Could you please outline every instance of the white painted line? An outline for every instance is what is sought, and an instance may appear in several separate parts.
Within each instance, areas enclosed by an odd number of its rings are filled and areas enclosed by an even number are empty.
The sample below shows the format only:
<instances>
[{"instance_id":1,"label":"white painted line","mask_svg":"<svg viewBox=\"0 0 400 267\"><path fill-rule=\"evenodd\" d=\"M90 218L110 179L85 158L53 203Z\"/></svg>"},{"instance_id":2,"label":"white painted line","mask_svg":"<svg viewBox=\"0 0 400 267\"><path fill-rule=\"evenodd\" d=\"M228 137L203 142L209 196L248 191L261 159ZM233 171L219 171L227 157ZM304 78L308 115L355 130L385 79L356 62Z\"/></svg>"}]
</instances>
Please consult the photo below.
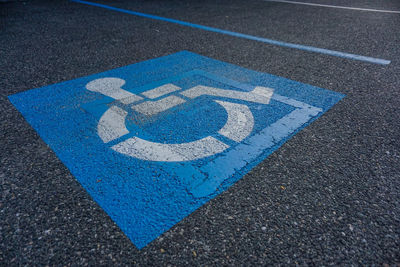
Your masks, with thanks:
<instances>
[{"instance_id":1,"label":"white painted line","mask_svg":"<svg viewBox=\"0 0 400 267\"><path fill-rule=\"evenodd\" d=\"M125 125L125 119L127 115L127 112L116 106L111 106L101 117L97 128L98 134L105 144L107 143L129 133Z\"/></svg>"},{"instance_id":2,"label":"white painted line","mask_svg":"<svg viewBox=\"0 0 400 267\"><path fill-rule=\"evenodd\" d=\"M153 142L142 139L138 137L132 137L112 147L113 150L123 154L144 160L152 161L173 162L189 161L213 155L221 152L229 148L229 146L213 137L210 136L193 142L178 144L166 144Z\"/></svg>"},{"instance_id":3,"label":"white painted line","mask_svg":"<svg viewBox=\"0 0 400 267\"><path fill-rule=\"evenodd\" d=\"M274 45L296 49L311 52L334 56L339 57L367 62L376 64L387 65L392 61L383 59L359 55L343 52L321 48L292 43L284 42L267 38L259 37L251 35L240 33L230 31L207 26L192 23L153 15L114 7L102 4L96 3L80 0L71 0L71 1L88 5L104 8L115 11L136 16L152 19L174 23L185 26L203 30L232 36L265 43L267 44Z\"/></svg>"},{"instance_id":4,"label":"white painted line","mask_svg":"<svg viewBox=\"0 0 400 267\"><path fill-rule=\"evenodd\" d=\"M173 107L181 104L186 102L185 100L179 97L172 95L167 97L166 97L157 101L148 101L135 105L132 106L132 109L136 111L145 115L150 116L155 115L159 113L167 110Z\"/></svg>"},{"instance_id":5,"label":"white painted line","mask_svg":"<svg viewBox=\"0 0 400 267\"><path fill-rule=\"evenodd\" d=\"M195 98L204 95L223 97L234 99L242 100L252 102L263 104L268 104L273 94L273 90L269 88L263 87L258 86L250 92L242 92L234 90L228 90L211 87L200 85L198 85L187 90L181 93L183 95L189 98Z\"/></svg>"},{"instance_id":6,"label":"white painted line","mask_svg":"<svg viewBox=\"0 0 400 267\"><path fill-rule=\"evenodd\" d=\"M217 103L224 107L228 115L227 121L225 125L217 132L220 134L236 142L240 142L245 138L252 132L254 124L254 118L251 111L247 105L240 104L216 100Z\"/></svg>"},{"instance_id":7,"label":"white painted line","mask_svg":"<svg viewBox=\"0 0 400 267\"><path fill-rule=\"evenodd\" d=\"M313 110L316 109L316 108L303 102L298 101L287 97L276 94L274 94L272 98L273 99L282 103L290 105L297 108ZM322 109L318 109L318 112L322 112Z\"/></svg>"},{"instance_id":8,"label":"white painted line","mask_svg":"<svg viewBox=\"0 0 400 267\"><path fill-rule=\"evenodd\" d=\"M141 93L143 95L149 98L154 99L167 94L180 90L181 88L172 84L166 84L161 86L160 86L151 90Z\"/></svg>"},{"instance_id":9,"label":"white painted line","mask_svg":"<svg viewBox=\"0 0 400 267\"><path fill-rule=\"evenodd\" d=\"M121 88L125 84L125 80L118 78L108 77L106 78L102 78L94 80L90 82L85 86L87 90L103 94L116 100L121 100L125 104L129 104L133 102L138 101L143 98Z\"/></svg>"},{"instance_id":10,"label":"white painted line","mask_svg":"<svg viewBox=\"0 0 400 267\"><path fill-rule=\"evenodd\" d=\"M326 7L343 9L356 10L361 11L380 12L385 13L389 13L400 14L400 11L386 10L372 9L364 8L348 7L344 6L340 6L321 4L314 3L300 2L295 1L279 0L264 0L262 1L269 2L276 2L293 4L306 5L311 6Z\"/></svg>"}]
</instances>

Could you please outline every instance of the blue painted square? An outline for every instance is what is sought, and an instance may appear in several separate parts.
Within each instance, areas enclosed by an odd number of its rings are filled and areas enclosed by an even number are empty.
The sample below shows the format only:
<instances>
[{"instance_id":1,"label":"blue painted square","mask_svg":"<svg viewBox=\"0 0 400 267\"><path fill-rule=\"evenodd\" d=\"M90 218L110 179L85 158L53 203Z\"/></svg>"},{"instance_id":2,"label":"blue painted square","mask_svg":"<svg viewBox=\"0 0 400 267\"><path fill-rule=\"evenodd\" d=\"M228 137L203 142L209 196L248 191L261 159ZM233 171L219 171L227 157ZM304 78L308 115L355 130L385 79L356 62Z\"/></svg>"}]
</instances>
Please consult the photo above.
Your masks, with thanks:
<instances>
[{"instance_id":1,"label":"blue painted square","mask_svg":"<svg viewBox=\"0 0 400 267\"><path fill-rule=\"evenodd\" d=\"M9 97L12 102L94 199L119 226L139 249L143 247L202 205L225 190L300 130L317 118L340 100L345 95L279 77L246 69L184 51L178 53L89 76L20 93Z\"/></svg>"}]
</instances>

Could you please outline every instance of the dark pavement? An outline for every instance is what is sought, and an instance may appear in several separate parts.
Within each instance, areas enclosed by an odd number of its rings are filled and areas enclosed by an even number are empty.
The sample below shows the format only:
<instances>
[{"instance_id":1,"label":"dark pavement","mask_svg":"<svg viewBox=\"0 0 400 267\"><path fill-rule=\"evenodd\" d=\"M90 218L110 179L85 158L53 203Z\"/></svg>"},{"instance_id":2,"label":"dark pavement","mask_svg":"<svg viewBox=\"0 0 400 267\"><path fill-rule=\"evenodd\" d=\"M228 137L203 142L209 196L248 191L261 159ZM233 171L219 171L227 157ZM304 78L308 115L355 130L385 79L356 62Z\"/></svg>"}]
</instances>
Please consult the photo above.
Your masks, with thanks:
<instances>
[{"instance_id":1,"label":"dark pavement","mask_svg":"<svg viewBox=\"0 0 400 267\"><path fill-rule=\"evenodd\" d=\"M380 65L281 47L150 19L67 1L36 1L0 3L0 266L35 265L148 265L163 266L202 265L367 265L400 264L400 14L393 14L306 6L258 1L221 0L217 1L118 1L100 2L108 5L271 39L390 60L390 65ZM193 213L157 239L139 251L109 217L91 198L52 151L7 99L8 95L171 54L185 50L258 71L269 73L345 94L345 98L320 118L297 134L229 189ZM400 1L319 1L313 0L317 3L392 10L400 10Z\"/></svg>"}]
</instances>

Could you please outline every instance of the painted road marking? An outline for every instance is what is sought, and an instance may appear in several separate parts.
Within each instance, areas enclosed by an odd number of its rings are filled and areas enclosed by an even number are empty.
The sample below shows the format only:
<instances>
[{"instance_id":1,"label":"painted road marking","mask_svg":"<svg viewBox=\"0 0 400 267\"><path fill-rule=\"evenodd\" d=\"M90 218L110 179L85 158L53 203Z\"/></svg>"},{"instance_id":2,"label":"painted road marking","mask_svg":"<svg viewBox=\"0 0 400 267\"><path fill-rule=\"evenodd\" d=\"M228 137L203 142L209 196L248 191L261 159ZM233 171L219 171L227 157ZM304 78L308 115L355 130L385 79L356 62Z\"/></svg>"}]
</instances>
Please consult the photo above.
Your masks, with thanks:
<instances>
[{"instance_id":1,"label":"painted road marking","mask_svg":"<svg viewBox=\"0 0 400 267\"><path fill-rule=\"evenodd\" d=\"M167 144L152 142L136 137L132 137L112 147L113 150L131 157L148 161L165 162L180 162L191 161L214 155L220 153L230 147L222 142L211 136L206 137L196 141L177 144Z\"/></svg>"},{"instance_id":2,"label":"painted road marking","mask_svg":"<svg viewBox=\"0 0 400 267\"><path fill-rule=\"evenodd\" d=\"M154 99L165 95L179 90L182 89L172 84L167 84L156 88L142 93L142 95L143 95L149 98Z\"/></svg>"},{"instance_id":3,"label":"painted road marking","mask_svg":"<svg viewBox=\"0 0 400 267\"><path fill-rule=\"evenodd\" d=\"M92 81L86 85L86 88L91 91L100 93L109 97L113 98L113 99L122 101L124 104L128 104L142 100L142 97L136 95L121 88L125 83L125 81L121 79L117 78L103 78Z\"/></svg>"},{"instance_id":4,"label":"painted road marking","mask_svg":"<svg viewBox=\"0 0 400 267\"><path fill-rule=\"evenodd\" d=\"M367 62L377 64L384 65L388 65L392 61L383 59L353 54L349 53L326 49L292 43L284 42L271 39L244 34L202 25L187 22L153 15L143 13L134 11L127 10L106 5L102 4L79 0L70 0L74 2L94 6L103 8L119 12L142 17L152 19L174 23L181 25L203 30L213 32L219 33L236 37L241 38L257 41L273 45L297 49L300 50L317 53L338 57Z\"/></svg>"},{"instance_id":5,"label":"painted road marking","mask_svg":"<svg viewBox=\"0 0 400 267\"><path fill-rule=\"evenodd\" d=\"M275 2L284 3L295 4L312 6L325 7L343 9L355 10L362 11L378 12L387 13L391 13L400 14L400 11L387 10L371 9L365 8L361 8L342 6L329 5L323 4L311 3L294 1L278 0L264 0L262 1L269 2Z\"/></svg>"},{"instance_id":6,"label":"painted road marking","mask_svg":"<svg viewBox=\"0 0 400 267\"><path fill-rule=\"evenodd\" d=\"M253 129L254 123L254 118L248 106L240 104L216 100L217 103L224 107L227 113L227 121L225 125L217 132L220 134L236 142L239 142L246 138L250 134Z\"/></svg>"},{"instance_id":7,"label":"painted road marking","mask_svg":"<svg viewBox=\"0 0 400 267\"><path fill-rule=\"evenodd\" d=\"M98 134L105 144L106 143L119 138L129 133L125 125L126 116L128 115L128 112L116 106L112 106L106 111L100 119L97 129L98 129Z\"/></svg>"},{"instance_id":8,"label":"painted road marking","mask_svg":"<svg viewBox=\"0 0 400 267\"><path fill-rule=\"evenodd\" d=\"M211 136L192 142L176 144L164 144L147 141L135 136L112 147L114 151L143 160L173 162L191 161L210 156L220 153L229 148L229 146ZM240 142L250 134L254 125L254 118L249 108L245 105L216 100L215 102L221 105L225 110L227 114L227 123L217 132L220 134L236 142ZM235 90L220 89L201 85L197 85L180 93L180 94L192 99L206 95L246 101L263 104L268 104L273 94L273 89L258 86L253 90L249 92L242 92ZM99 121L98 127L98 133L103 142L107 143L129 133L125 126L127 112L122 110L116 106L111 106L102 116ZM89 82L85 87L90 91L100 93L113 99L125 103L124 98L121 99L121 95L131 98L136 95L125 91L122 87L125 83L125 80L111 77L106 77ZM185 100L177 96L171 95L156 101L145 101L139 104L131 105L132 109L147 116L152 116L170 109L186 102ZM168 84L140 93L143 95L148 96L152 99L180 90L181 88L172 84ZM111 91L115 89L115 93Z\"/></svg>"},{"instance_id":9,"label":"painted road marking","mask_svg":"<svg viewBox=\"0 0 400 267\"><path fill-rule=\"evenodd\" d=\"M258 86L250 92L239 92L235 90L224 90L217 88L199 85L182 92L182 95L192 99L198 97L205 95L229 98L243 100L256 103L264 104L268 104L273 94L273 89Z\"/></svg>"},{"instance_id":10,"label":"painted road marking","mask_svg":"<svg viewBox=\"0 0 400 267\"><path fill-rule=\"evenodd\" d=\"M89 76L16 94L9 97L12 102L98 204L102 207L139 249L143 247L195 210L228 188L300 130L319 117L342 98L341 94L279 77L246 69L184 51L178 53ZM153 103L174 97L184 100L176 105L165 104L143 105L139 111L134 108L145 103Z\"/></svg>"},{"instance_id":11,"label":"painted road marking","mask_svg":"<svg viewBox=\"0 0 400 267\"><path fill-rule=\"evenodd\" d=\"M185 100L177 96L172 95L165 98L155 101L149 101L145 102L132 106L132 109L148 116L152 116L159 113L167 110L178 105L182 104L186 102Z\"/></svg>"}]
</instances>

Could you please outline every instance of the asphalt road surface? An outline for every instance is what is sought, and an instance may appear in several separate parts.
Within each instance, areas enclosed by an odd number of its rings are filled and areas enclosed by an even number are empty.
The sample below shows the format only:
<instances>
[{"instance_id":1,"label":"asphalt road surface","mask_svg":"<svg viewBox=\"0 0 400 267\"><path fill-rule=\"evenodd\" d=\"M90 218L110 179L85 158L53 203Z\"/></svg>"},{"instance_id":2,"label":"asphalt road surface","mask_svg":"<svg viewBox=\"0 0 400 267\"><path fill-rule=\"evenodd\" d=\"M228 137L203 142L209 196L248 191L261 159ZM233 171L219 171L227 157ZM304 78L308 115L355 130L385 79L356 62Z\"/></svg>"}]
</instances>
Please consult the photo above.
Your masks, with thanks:
<instances>
[{"instance_id":1,"label":"asphalt road surface","mask_svg":"<svg viewBox=\"0 0 400 267\"><path fill-rule=\"evenodd\" d=\"M363 10L255 0L181 1L96 1L108 6L149 14L261 38L257 40L136 15L71 1L37 1L0 2L0 266L66 265L141 265L167 266L198 265L371 265L400 265L400 13L375 10L400 11L400 2L395 0L376 1L358 0L308 0L309 3L369 9ZM344 98L319 118L294 136L227 190L201 207L143 248L139 250L85 190L63 163L11 103L8 96L31 89L62 82L151 59L173 54L183 50L188 51L255 71L268 73L344 94ZM309 51L265 42L265 38L272 40L385 60L383 64L328 54L316 49Z\"/></svg>"}]
</instances>

